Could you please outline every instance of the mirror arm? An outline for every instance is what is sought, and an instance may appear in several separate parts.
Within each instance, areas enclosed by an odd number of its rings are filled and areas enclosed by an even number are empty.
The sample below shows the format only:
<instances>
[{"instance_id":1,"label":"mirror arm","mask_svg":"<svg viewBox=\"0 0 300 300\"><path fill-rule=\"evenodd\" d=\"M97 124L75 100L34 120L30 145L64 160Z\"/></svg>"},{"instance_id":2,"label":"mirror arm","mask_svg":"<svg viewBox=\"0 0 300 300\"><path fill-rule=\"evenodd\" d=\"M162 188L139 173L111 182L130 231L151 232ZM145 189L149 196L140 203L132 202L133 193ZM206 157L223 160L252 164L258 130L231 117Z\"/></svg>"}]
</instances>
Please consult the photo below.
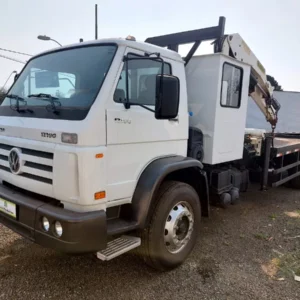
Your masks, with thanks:
<instances>
[{"instance_id":1,"label":"mirror arm","mask_svg":"<svg viewBox=\"0 0 300 300\"><path fill-rule=\"evenodd\" d=\"M133 60L140 60L149 59L157 61L160 61L162 64L161 73L160 86L160 90L159 97L161 97L163 88L162 89L163 82L162 78L164 74L164 61L161 57L159 52L154 52L156 53L145 54L145 57L136 57L132 58L128 57L128 54L123 56L123 61L126 65L126 83L125 81L126 87L126 98L124 104L125 109L129 109L130 107L130 105L137 105L144 108L145 109L154 113L155 113L155 110L151 109L146 106L137 103L133 103L129 102L129 84L128 79L129 75L128 66L128 61ZM152 55L156 55L156 57L149 57Z\"/></svg>"},{"instance_id":2,"label":"mirror arm","mask_svg":"<svg viewBox=\"0 0 300 300\"><path fill-rule=\"evenodd\" d=\"M149 107L139 104L138 105L151 112L155 113L155 110L149 108Z\"/></svg>"},{"instance_id":3,"label":"mirror arm","mask_svg":"<svg viewBox=\"0 0 300 300\"><path fill-rule=\"evenodd\" d=\"M158 57L159 59L160 57L160 53L158 52L154 52L152 53L145 53L145 56L150 57L152 55L154 55Z\"/></svg>"},{"instance_id":4,"label":"mirror arm","mask_svg":"<svg viewBox=\"0 0 300 300\"><path fill-rule=\"evenodd\" d=\"M143 57L133 57L131 58L127 56L124 56L123 58L123 62L127 62L133 60L148 60L159 61L163 63L164 63L164 61L160 56L154 57L147 56Z\"/></svg>"},{"instance_id":5,"label":"mirror arm","mask_svg":"<svg viewBox=\"0 0 300 300\"><path fill-rule=\"evenodd\" d=\"M126 80L125 85L126 83L126 102L124 104L125 109L129 109L130 108L129 97L129 85L128 78L129 74L128 67L128 61L125 61L126 67Z\"/></svg>"},{"instance_id":6,"label":"mirror arm","mask_svg":"<svg viewBox=\"0 0 300 300\"><path fill-rule=\"evenodd\" d=\"M130 102L127 104L132 105L136 105L141 107L151 112L155 113L155 110L152 109L144 105L138 103L134 103ZM128 103L124 103L124 105L126 104Z\"/></svg>"}]
</instances>

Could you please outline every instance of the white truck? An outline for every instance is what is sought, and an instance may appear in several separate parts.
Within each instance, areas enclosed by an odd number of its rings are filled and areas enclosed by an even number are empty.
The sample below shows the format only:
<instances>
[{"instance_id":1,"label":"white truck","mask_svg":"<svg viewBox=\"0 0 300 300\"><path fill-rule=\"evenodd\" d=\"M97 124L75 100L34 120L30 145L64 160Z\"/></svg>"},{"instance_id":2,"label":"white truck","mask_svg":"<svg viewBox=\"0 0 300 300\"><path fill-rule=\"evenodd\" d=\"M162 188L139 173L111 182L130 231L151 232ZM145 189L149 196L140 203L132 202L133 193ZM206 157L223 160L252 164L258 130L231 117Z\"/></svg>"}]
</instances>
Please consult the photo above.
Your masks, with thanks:
<instances>
[{"instance_id":1,"label":"white truck","mask_svg":"<svg viewBox=\"0 0 300 300\"><path fill-rule=\"evenodd\" d=\"M209 216L210 203L218 203L225 206L236 201L240 192L246 191L250 179L260 176L262 188L280 185L293 179L298 186L300 141L298 137L276 136L265 132L245 129L248 95L253 98L274 128L277 120L278 104L272 97L272 89L267 81L264 68L238 34L224 35L225 17L220 17L218 26L151 38L139 43L132 36L125 39L105 39L71 45L44 52L30 59L14 82L0 108L0 222L14 231L43 246L69 253L96 253L99 259L109 260L136 247L148 264L159 270L173 269L184 261L195 246L201 216ZM214 40L214 54L194 57L195 51L203 40ZM178 45L195 43L184 59L177 53Z\"/></svg>"}]
</instances>

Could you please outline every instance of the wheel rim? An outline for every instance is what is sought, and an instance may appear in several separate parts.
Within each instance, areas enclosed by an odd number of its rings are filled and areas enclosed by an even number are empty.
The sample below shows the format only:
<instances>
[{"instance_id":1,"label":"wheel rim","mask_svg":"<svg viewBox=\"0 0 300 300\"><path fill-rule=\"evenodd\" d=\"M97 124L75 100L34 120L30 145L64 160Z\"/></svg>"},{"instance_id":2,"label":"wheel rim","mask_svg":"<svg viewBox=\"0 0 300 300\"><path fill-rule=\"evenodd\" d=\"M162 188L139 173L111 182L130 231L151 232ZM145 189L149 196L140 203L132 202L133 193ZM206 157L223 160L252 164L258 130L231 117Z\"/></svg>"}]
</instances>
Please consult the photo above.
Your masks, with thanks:
<instances>
[{"instance_id":1,"label":"wheel rim","mask_svg":"<svg viewBox=\"0 0 300 300\"><path fill-rule=\"evenodd\" d=\"M179 202L173 207L169 213L165 223L164 234L164 242L167 249L170 253L177 253L181 251L186 245L190 239L192 234L194 221L194 217L191 206L186 202Z\"/></svg>"}]
</instances>

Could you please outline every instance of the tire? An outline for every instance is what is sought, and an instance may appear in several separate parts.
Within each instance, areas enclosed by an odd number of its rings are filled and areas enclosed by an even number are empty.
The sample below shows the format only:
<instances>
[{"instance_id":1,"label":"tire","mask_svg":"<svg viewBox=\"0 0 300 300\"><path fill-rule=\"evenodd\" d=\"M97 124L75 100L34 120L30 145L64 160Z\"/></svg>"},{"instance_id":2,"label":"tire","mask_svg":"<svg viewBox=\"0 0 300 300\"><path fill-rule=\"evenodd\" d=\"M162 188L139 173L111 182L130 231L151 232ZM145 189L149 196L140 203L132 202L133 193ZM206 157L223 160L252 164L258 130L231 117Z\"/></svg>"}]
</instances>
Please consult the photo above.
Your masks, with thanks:
<instances>
[{"instance_id":1,"label":"tire","mask_svg":"<svg viewBox=\"0 0 300 300\"><path fill-rule=\"evenodd\" d=\"M297 177L296 177L291 180L290 181L290 187L294 188L295 189L300 189L300 176L299 176Z\"/></svg>"},{"instance_id":2,"label":"tire","mask_svg":"<svg viewBox=\"0 0 300 300\"><path fill-rule=\"evenodd\" d=\"M189 185L184 183L173 181L166 181L160 188L155 206L148 227L144 229L141 235L142 242L140 250L145 262L151 267L160 271L166 271L177 267L183 263L193 249L196 242L201 219L201 207L198 195L194 189ZM179 249L172 248L173 242L180 244L174 247L179 247ZM171 232L176 232L177 240L173 238ZM172 244L168 243L171 237ZM171 224L177 224L174 228ZM175 230L177 225L179 229Z\"/></svg>"},{"instance_id":3,"label":"tire","mask_svg":"<svg viewBox=\"0 0 300 300\"><path fill-rule=\"evenodd\" d=\"M231 204L234 205L238 203L239 199L239 189L237 188L232 188L230 192L231 198Z\"/></svg>"},{"instance_id":4,"label":"tire","mask_svg":"<svg viewBox=\"0 0 300 300\"><path fill-rule=\"evenodd\" d=\"M231 197L230 193L223 193L222 195L221 193L219 200L219 204L223 209L227 209L231 203Z\"/></svg>"}]
</instances>

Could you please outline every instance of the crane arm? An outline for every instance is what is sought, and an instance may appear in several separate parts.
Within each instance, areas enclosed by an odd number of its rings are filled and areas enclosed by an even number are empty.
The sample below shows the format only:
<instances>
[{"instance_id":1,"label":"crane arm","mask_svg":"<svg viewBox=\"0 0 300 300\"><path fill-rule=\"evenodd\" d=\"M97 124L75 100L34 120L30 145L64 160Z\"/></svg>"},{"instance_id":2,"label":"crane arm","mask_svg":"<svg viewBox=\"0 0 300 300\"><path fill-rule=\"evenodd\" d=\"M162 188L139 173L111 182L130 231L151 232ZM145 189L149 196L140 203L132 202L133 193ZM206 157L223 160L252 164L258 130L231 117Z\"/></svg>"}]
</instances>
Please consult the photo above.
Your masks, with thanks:
<instances>
[{"instance_id":1,"label":"crane arm","mask_svg":"<svg viewBox=\"0 0 300 300\"><path fill-rule=\"evenodd\" d=\"M233 34L229 35L222 36L222 40L215 43L215 52L221 52L226 55L230 56L240 61L248 64L251 66L251 70L249 90L249 96L253 99L260 109L265 116L267 121L272 125L272 128L275 128L277 121L277 114L280 108L280 104L278 102L273 96L273 88L267 79L266 74L265 68L263 66L239 34Z\"/></svg>"}]
</instances>

